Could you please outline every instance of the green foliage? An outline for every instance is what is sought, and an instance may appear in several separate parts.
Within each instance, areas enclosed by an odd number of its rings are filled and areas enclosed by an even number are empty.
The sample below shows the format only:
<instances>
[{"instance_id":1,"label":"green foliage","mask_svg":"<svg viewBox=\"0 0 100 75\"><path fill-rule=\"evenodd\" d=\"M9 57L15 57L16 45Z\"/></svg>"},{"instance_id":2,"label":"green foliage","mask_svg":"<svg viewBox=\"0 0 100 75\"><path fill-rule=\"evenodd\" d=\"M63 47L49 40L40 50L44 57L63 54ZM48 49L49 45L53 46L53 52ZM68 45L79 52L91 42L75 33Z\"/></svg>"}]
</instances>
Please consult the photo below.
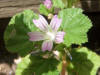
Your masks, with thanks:
<instances>
[{"instance_id":1,"label":"green foliage","mask_svg":"<svg viewBox=\"0 0 100 75\"><path fill-rule=\"evenodd\" d=\"M49 13L46 7L42 4L41 3L39 10L41 14L48 16Z\"/></svg>"},{"instance_id":2,"label":"green foliage","mask_svg":"<svg viewBox=\"0 0 100 75\"><path fill-rule=\"evenodd\" d=\"M73 59L70 64L68 68L69 74L70 75L96 75L96 73L98 69L100 66L100 56L99 56L95 53L91 51L84 47L82 48L72 50L71 54L73 58Z\"/></svg>"},{"instance_id":3,"label":"green foliage","mask_svg":"<svg viewBox=\"0 0 100 75\"><path fill-rule=\"evenodd\" d=\"M16 72L16 75L34 75L32 74L39 75L59 75L59 71L58 71L56 66L58 65L58 61L56 59L52 58L45 59L39 56L29 55L23 58L21 63L18 64Z\"/></svg>"},{"instance_id":4,"label":"green foliage","mask_svg":"<svg viewBox=\"0 0 100 75\"><path fill-rule=\"evenodd\" d=\"M66 6L70 8L76 4L78 4L76 3L80 0L66 0L68 3L69 4Z\"/></svg>"},{"instance_id":5,"label":"green foliage","mask_svg":"<svg viewBox=\"0 0 100 75\"><path fill-rule=\"evenodd\" d=\"M14 16L12 18L10 22L5 31L4 38L6 46L7 49L12 52L17 52L22 56L26 55L27 54L32 50L34 49L34 44L33 43L29 41L29 38L27 34L29 32L37 30L36 29L36 28L33 23L32 20L38 17L37 16L37 15L32 12L34 11L29 10L25 10L24 12L17 14Z\"/></svg>"},{"instance_id":6,"label":"green foliage","mask_svg":"<svg viewBox=\"0 0 100 75\"><path fill-rule=\"evenodd\" d=\"M63 9L64 7L65 9L65 5L62 0L52 0L53 4L54 7Z\"/></svg>"},{"instance_id":7,"label":"green foliage","mask_svg":"<svg viewBox=\"0 0 100 75\"><path fill-rule=\"evenodd\" d=\"M53 4L54 7L63 9L64 8L70 8L76 4L74 3L76 3L80 0L52 0Z\"/></svg>"},{"instance_id":8,"label":"green foliage","mask_svg":"<svg viewBox=\"0 0 100 75\"><path fill-rule=\"evenodd\" d=\"M59 12L59 17L62 18L62 22L61 26L62 28L66 33L64 40L64 44L68 45L67 46L67 47L73 44L75 44L82 45L80 44L84 43L88 41L87 37L87 33L88 31L92 26L92 24L88 17L83 14L82 15L82 10L78 8L68 8L70 9L65 9Z\"/></svg>"},{"instance_id":9,"label":"green foliage","mask_svg":"<svg viewBox=\"0 0 100 75\"><path fill-rule=\"evenodd\" d=\"M48 14L53 13L53 12L54 11L52 7L49 11L43 4L41 4L39 9L40 13L46 16L48 16Z\"/></svg>"}]
</instances>

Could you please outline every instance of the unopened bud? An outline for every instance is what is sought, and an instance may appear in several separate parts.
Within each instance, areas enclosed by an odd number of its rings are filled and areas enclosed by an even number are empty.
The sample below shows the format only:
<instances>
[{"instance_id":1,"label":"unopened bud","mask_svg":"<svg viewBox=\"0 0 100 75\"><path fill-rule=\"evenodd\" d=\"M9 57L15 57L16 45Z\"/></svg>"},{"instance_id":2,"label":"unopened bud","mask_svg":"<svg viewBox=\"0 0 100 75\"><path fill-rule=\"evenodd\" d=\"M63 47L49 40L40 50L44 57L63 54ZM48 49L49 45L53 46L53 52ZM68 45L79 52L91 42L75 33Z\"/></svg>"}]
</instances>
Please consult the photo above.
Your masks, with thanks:
<instances>
[{"instance_id":1,"label":"unopened bud","mask_svg":"<svg viewBox=\"0 0 100 75\"><path fill-rule=\"evenodd\" d=\"M45 0L44 3L44 5L47 7L45 8L51 9L52 8L52 4L51 0Z\"/></svg>"},{"instance_id":2,"label":"unopened bud","mask_svg":"<svg viewBox=\"0 0 100 75\"><path fill-rule=\"evenodd\" d=\"M48 14L48 19L52 19L53 18L53 14L49 13L51 14Z\"/></svg>"}]
</instances>

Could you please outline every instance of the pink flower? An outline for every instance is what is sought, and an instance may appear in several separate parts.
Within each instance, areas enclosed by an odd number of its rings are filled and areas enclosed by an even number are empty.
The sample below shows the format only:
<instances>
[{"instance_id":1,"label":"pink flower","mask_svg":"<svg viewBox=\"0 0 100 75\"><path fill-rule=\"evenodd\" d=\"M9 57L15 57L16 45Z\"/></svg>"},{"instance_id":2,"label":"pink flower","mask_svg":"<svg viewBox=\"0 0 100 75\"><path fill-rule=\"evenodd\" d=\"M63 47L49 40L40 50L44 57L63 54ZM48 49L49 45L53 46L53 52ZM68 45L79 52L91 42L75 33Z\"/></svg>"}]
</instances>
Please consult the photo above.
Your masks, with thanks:
<instances>
[{"instance_id":1,"label":"pink flower","mask_svg":"<svg viewBox=\"0 0 100 75\"><path fill-rule=\"evenodd\" d=\"M63 41L63 37L64 39L65 32L61 31L58 31L59 28L61 24L62 20L57 17L57 15L54 16L51 21L50 26L48 23L42 15L39 15L39 19L37 20L33 20L33 21L37 28L38 27L39 28L41 32L35 31L37 32L29 32L28 34L30 38L29 40L32 41L37 41L44 40L43 44L42 45L42 50L44 51L49 50L47 51L51 51L53 47L53 42L58 43L62 43Z\"/></svg>"},{"instance_id":2,"label":"pink flower","mask_svg":"<svg viewBox=\"0 0 100 75\"><path fill-rule=\"evenodd\" d=\"M46 7L46 8L50 9L52 7L52 3L51 0L45 0L44 3L44 4Z\"/></svg>"}]
</instances>

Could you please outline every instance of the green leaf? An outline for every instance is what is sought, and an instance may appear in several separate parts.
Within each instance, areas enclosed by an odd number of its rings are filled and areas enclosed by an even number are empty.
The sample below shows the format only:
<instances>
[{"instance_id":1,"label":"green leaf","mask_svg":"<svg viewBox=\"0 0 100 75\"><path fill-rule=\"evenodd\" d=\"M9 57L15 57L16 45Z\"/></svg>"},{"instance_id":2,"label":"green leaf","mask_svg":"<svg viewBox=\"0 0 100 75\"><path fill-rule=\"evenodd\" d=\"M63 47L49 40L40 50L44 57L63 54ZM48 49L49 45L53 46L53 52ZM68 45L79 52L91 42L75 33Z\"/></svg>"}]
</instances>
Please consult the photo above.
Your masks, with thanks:
<instances>
[{"instance_id":1,"label":"green leaf","mask_svg":"<svg viewBox=\"0 0 100 75\"><path fill-rule=\"evenodd\" d=\"M52 0L53 4L54 7L63 9L65 6L65 5L62 0Z\"/></svg>"},{"instance_id":2,"label":"green leaf","mask_svg":"<svg viewBox=\"0 0 100 75\"><path fill-rule=\"evenodd\" d=\"M61 26L62 28L66 33L65 37L64 38L64 44L68 45L66 46L71 46L72 44L76 44L81 45L83 43L88 42L87 35L88 30L92 27L92 24L88 17L83 14L82 15L82 10L78 8L68 8L70 9L65 9L61 11L60 10L59 17L63 19L62 22Z\"/></svg>"},{"instance_id":3,"label":"green leaf","mask_svg":"<svg viewBox=\"0 0 100 75\"><path fill-rule=\"evenodd\" d=\"M17 14L16 15L12 17L11 22L10 20L9 24L6 29L4 35L5 44L7 49L12 52L16 52L20 54L22 56L26 55L28 53L32 50L34 49L34 44L33 43L29 41L29 35L28 37L27 33L30 32L37 30L35 26L32 21L33 19L37 18L37 15L32 12L34 11L29 10L25 10L24 12Z\"/></svg>"},{"instance_id":4,"label":"green leaf","mask_svg":"<svg viewBox=\"0 0 100 75\"><path fill-rule=\"evenodd\" d=\"M72 50L71 54L73 59L71 62L70 66L73 65L71 66L73 67L69 67L68 72L69 70L69 75L96 75L96 73L98 69L100 66L100 56L99 56L95 53L91 51L84 47L82 48Z\"/></svg>"},{"instance_id":5,"label":"green leaf","mask_svg":"<svg viewBox=\"0 0 100 75\"><path fill-rule=\"evenodd\" d=\"M80 0L52 0L53 4L54 7L63 9L64 8L72 8L72 6L73 6Z\"/></svg>"},{"instance_id":6,"label":"green leaf","mask_svg":"<svg viewBox=\"0 0 100 75\"><path fill-rule=\"evenodd\" d=\"M46 16L48 16L49 13L46 7L42 4L41 4L39 9L40 13Z\"/></svg>"},{"instance_id":7,"label":"green leaf","mask_svg":"<svg viewBox=\"0 0 100 75\"><path fill-rule=\"evenodd\" d=\"M22 62L19 63L17 67L16 74L17 75L34 75L32 74L39 75L59 75L59 71L57 69L58 61L55 59L51 58L45 59L41 57L37 56L29 55L22 59Z\"/></svg>"},{"instance_id":8,"label":"green leaf","mask_svg":"<svg viewBox=\"0 0 100 75\"><path fill-rule=\"evenodd\" d=\"M47 9L43 4L41 4L39 9L40 13L46 16L48 16L48 14L53 13L54 13L54 8L52 7L51 9Z\"/></svg>"}]
</instances>

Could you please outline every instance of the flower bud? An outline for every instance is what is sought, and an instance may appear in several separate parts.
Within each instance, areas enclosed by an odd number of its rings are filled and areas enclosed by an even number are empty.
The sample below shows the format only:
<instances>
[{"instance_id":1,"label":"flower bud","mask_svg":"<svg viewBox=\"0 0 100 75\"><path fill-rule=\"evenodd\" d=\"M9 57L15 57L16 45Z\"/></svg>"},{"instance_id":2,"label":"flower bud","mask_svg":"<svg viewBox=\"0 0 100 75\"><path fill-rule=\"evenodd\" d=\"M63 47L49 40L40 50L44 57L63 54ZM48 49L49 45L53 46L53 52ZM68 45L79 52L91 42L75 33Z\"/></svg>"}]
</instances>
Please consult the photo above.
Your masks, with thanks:
<instances>
[{"instance_id":1,"label":"flower bud","mask_svg":"<svg viewBox=\"0 0 100 75\"><path fill-rule=\"evenodd\" d=\"M45 8L51 9L52 5L52 4L51 0L45 0L44 3L44 5L47 7Z\"/></svg>"}]
</instances>

